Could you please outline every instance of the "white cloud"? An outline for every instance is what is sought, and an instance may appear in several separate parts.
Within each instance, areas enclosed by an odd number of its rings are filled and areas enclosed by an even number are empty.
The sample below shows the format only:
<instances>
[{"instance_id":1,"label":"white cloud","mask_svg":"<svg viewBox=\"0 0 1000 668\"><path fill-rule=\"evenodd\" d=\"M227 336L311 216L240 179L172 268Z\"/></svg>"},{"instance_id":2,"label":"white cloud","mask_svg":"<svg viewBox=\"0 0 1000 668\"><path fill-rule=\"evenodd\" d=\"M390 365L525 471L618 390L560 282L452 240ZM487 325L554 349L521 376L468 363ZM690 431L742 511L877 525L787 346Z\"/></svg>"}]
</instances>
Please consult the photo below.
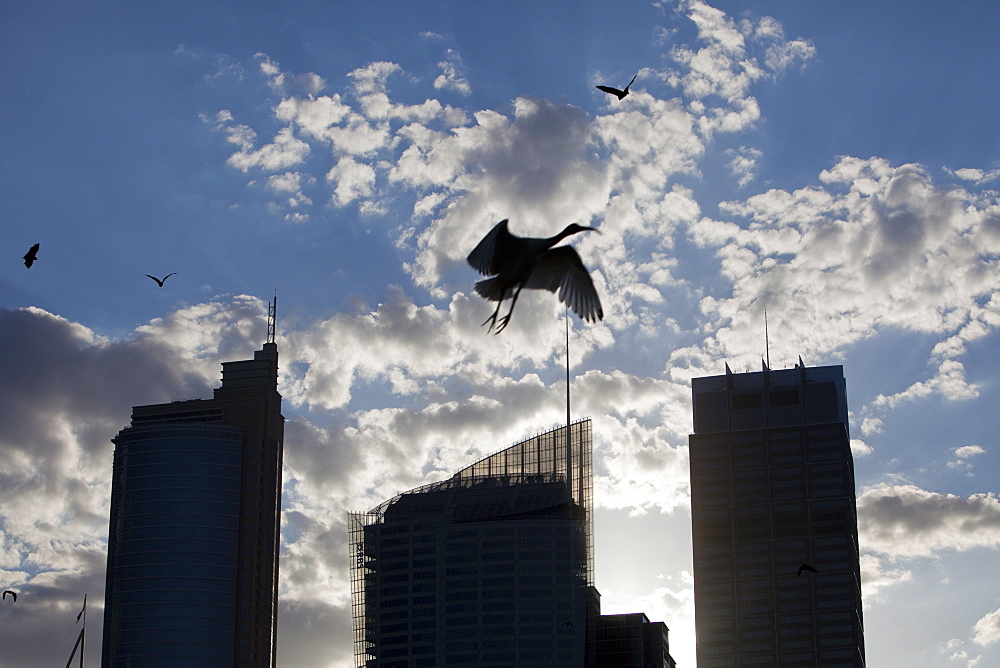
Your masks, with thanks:
<instances>
[{"instance_id":1,"label":"white cloud","mask_svg":"<svg viewBox=\"0 0 1000 668\"><path fill-rule=\"evenodd\" d=\"M970 470L973 468L971 463L965 461L973 456L986 452L980 445L969 445L956 448L953 451L956 459L947 463L948 468L956 468Z\"/></svg>"},{"instance_id":2,"label":"white cloud","mask_svg":"<svg viewBox=\"0 0 1000 668\"><path fill-rule=\"evenodd\" d=\"M346 75L354 80L354 89L357 95L362 95L373 93L386 92L387 79L393 74L403 70L397 63L384 61L370 63L363 67L357 68Z\"/></svg>"},{"instance_id":3,"label":"white cloud","mask_svg":"<svg viewBox=\"0 0 1000 668\"><path fill-rule=\"evenodd\" d=\"M978 185L995 180L1000 176L1000 169L994 169L989 171L977 168L963 168L952 170L945 168L945 171L965 181L968 181Z\"/></svg>"},{"instance_id":4,"label":"white cloud","mask_svg":"<svg viewBox=\"0 0 1000 668\"><path fill-rule=\"evenodd\" d=\"M765 307L774 329L782 331L777 358L793 359L802 350L825 356L891 327L949 337L975 338L996 330L995 285L989 259L994 245L992 204L987 199L934 184L921 166L911 164L894 167L884 160L844 158L818 176L825 187L810 186L793 192L774 189L739 202L722 203L720 211L747 220L741 224L705 218L689 227L697 244L715 249L723 274L734 284L732 297L703 299L702 311L718 323L716 336L732 358L741 354L756 357L758 325ZM964 365L955 359L942 359L947 352L938 347L936 374L893 395L878 396L870 410L890 410L901 402L938 396L952 400L977 397L977 385L966 380ZM976 305L988 296L985 308ZM868 410L865 417L878 418Z\"/></svg>"},{"instance_id":5,"label":"white cloud","mask_svg":"<svg viewBox=\"0 0 1000 668\"><path fill-rule=\"evenodd\" d=\"M329 96L303 98L291 97L282 99L275 109L275 114L278 119L287 122L295 122L307 135L320 139L329 139L329 129L343 121L350 114L350 108L347 104L343 103L339 94L334 94Z\"/></svg>"},{"instance_id":6,"label":"white cloud","mask_svg":"<svg viewBox=\"0 0 1000 668\"><path fill-rule=\"evenodd\" d=\"M470 95L472 91L468 80L461 76L459 71L462 67L462 61L460 55L450 49L446 52L445 60L437 63L442 72L435 80L433 84L435 89L444 90L453 90L465 96Z\"/></svg>"},{"instance_id":7,"label":"white cloud","mask_svg":"<svg viewBox=\"0 0 1000 668\"><path fill-rule=\"evenodd\" d=\"M866 456L871 454L874 452L874 448L865 442L859 439L851 439L850 444L851 452L854 457Z\"/></svg>"},{"instance_id":8,"label":"white cloud","mask_svg":"<svg viewBox=\"0 0 1000 668\"><path fill-rule=\"evenodd\" d=\"M338 162L326 175L327 181L335 184L334 189L333 202L338 206L343 206L357 199L370 196L374 189L376 175L374 169L366 164L360 163L349 157L343 157Z\"/></svg>"},{"instance_id":9,"label":"white cloud","mask_svg":"<svg viewBox=\"0 0 1000 668\"><path fill-rule=\"evenodd\" d=\"M947 400L969 399L978 396L978 390L977 385L966 382L964 364L954 360L945 360L939 367L937 375L926 381L918 381L899 393L887 396L879 394L874 400L873 405L878 408L892 408L902 402L925 398L933 394L938 395Z\"/></svg>"},{"instance_id":10,"label":"white cloud","mask_svg":"<svg viewBox=\"0 0 1000 668\"><path fill-rule=\"evenodd\" d=\"M770 69L778 73L782 72L798 64L803 64L815 57L817 48L807 40L796 39L791 41L769 46L766 53L765 62Z\"/></svg>"},{"instance_id":11,"label":"white cloud","mask_svg":"<svg viewBox=\"0 0 1000 668\"><path fill-rule=\"evenodd\" d=\"M924 490L912 485L898 485L880 484L866 490L857 500L860 542L861 549L899 559L918 557L931 557L950 550L963 551L975 548L1000 548L1000 502L994 494L974 494L966 498Z\"/></svg>"},{"instance_id":12,"label":"white cloud","mask_svg":"<svg viewBox=\"0 0 1000 668\"><path fill-rule=\"evenodd\" d=\"M875 555L862 553L860 557L861 577L864 603L867 608L872 602L883 600L882 590L888 587L913 580L912 572L904 569L887 569L880 558Z\"/></svg>"},{"instance_id":13,"label":"white cloud","mask_svg":"<svg viewBox=\"0 0 1000 668\"><path fill-rule=\"evenodd\" d=\"M962 459L966 459L974 455L982 454L986 451L981 446L977 445L970 445L957 448L954 451L957 458Z\"/></svg>"},{"instance_id":14,"label":"white cloud","mask_svg":"<svg viewBox=\"0 0 1000 668\"><path fill-rule=\"evenodd\" d=\"M985 615L976 622L973 631L973 641L982 646L990 645L1000 640L1000 608Z\"/></svg>"},{"instance_id":15,"label":"white cloud","mask_svg":"<svg viewBox=\"0 0 1000 668\"><path fill-rule=\"evenodd\" d=\"M260 71L267 77L269 86L276 92L282 95L292 92L300 92L309 95L314 95L324 88L326 84L323 78L314 73L294 75L281 71L280 66L264 53L258 53L254 55L258 61Z\"/></svg>"},{"instance_id":16,"label":"white cloud","mask_svg":"<svg viewBox=\"0 0 1000 668\"><path fill-rule=\"evenodd\" d=\"M740 187L744 187L754 179L758 160L763 156L762 152L755 148L741 146L738 150L730 150L729 153L733 156L728 166L732 174L737 177L737 182Z\"/></svg>"},{"instance_id":17,"label":"white cloud","mask_svg":"<svg viewBox=\"0 0 1000 668\"><path fill-rule=\"evenodd\" d=\"M229 141L236 143L235 139L239 139L241 150L233 154L226 163L244 172L255 167L259 167L265 171L275 171L295 166L302 163L310 151L310 145L294 136L292 128L286 127L279 130L272 143L263 146L256 150L252 149L252 140L255 135L242 131L236 135L230 134ZM241 129L246 126L236 126Z\"/></svg>"}]
</instances>

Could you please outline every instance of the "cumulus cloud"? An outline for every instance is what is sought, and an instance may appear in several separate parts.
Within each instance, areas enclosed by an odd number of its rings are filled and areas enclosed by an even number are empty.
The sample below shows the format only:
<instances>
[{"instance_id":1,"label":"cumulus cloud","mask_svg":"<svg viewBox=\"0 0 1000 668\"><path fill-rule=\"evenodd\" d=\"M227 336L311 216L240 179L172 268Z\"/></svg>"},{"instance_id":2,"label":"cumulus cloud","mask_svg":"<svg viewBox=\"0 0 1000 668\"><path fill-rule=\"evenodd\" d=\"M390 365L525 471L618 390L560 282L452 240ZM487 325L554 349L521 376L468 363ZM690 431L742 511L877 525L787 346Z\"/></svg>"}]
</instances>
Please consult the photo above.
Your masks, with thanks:
<instances>
[{"instance_id":1,"label":"cumulus cloud","mask_svg":"<svg viewBox=\"0 0 1000 668\"><path fill-rule=\"evenodd\" d=\"M301 92L308 95L317 94L326 84L322 77L314 73L309 73L294 75L282 71L277 63L264 53L255 54L260 70L266 77L271 88L276 92L283 95L292 92Z\"/></svg>"},{"instance_id":2,"label":"cumulus cloud","mask_svg":"<svg viewBox=\"0 0 1000 668\"><path fill-rule=\"evenodd\" d=\"M772 325L783 332L778 356L793 359L797 351L810 350L825 355L886 328L932 333L946 340L965 330L967 339L995 329L994 306L995 277L991 258L998 243L993 231L993 206L987 198L935 184L921 165L894 166L881 159L862 160L846 157L818 176L824 187L808 186L793 192L777 189L719 205L722 210L741 222L703 218L689 227L695 243L715 250L723 272L733 284L732 297L706 297L700 305L704 313L719 319L718 339L728 350L755 350L757 325L767 307ZM872 403L873 410L890 410L900 403L936 395L950 400L977 397L977 386L966 379L964 365L938 348L936 374L893 395L881 395ZM960 346L948 350L961 355Z\"/></svg>"},{"instance_id":3,"label":"cumulus cloud","mask_svg":"<svg viewBox=\"0 0 1000 668\"><path fill-rule=\"evenodd\" d=\"M865 456L872 454L874 452L874 448L862 440L858 439L851 439L850 444L851 452L854 457Z\"/></svg>"},{"instance_id":4,"label":"cumulus cloud","mask_svg":"<svg viewBox=\"0 0 1000 668\"><path fill-rule=\"evenodd\" d=\"M372 93L385 93L388 78L395 73L403 71L401 66L396 63L384 61L370 63L363 67L358 68L347 74L353 81L355 94L362 95Z\"/></svg>"},{"instance_id":5,"label":"cumulus cloud","mask_svg":"<svg viewBox=\"0 0 1000 668\"><path fill-rule=\"evenodd\" d=\"M227 160L228 164L244 172L248 172L251 168L258 167L265 171L276 171L295 166L302 163L311 150L308 144L294 136L292 128L286 127L279 130L272 143L264 145L257 149L253 149L254 133L245 131L244 126L236 126L228 139L235 144L238 138L241 149Z\"/></svg>"},{"instance_id":6,"label":"cumulus cloud","mask_svg":"<svg viewBox=\"0 0 1000 668\"><path fill-rule=\"evenodd\" d=\"M453 90L465 96L471 95L471 87L467 79L461 76L460 71L462 67L462 61L460 56L454 51L449 49L446 54L445 59L438 63L442 73L435 79L433 84L435 89Z\"/></svg>"},{"instance_id":7,"label":"cumulus cloud","mask_svg":"<svg viewBox=\"0 0 1000 668\"><path fill-rule=\"evenodd\" d=\"M954 452L958 459L966 459L974 455L981 454L986 451L980 446L976 445L970 445L968 446L963 446L955 449Z\"/></svg>"},{"instance_id":8,"label":"cumulus cloud","mask_svg":"<svg viewBox=\"0 0 1000 668\"><path fill-rule=\"evenodd\" d=\"M740 146L738 150L730 150L729 153L733 156L728 166L732 174L737 177L737 182L740 187L744 187L752 181L755 177L757 162L763 155L761 151L753 148Z\"/></svg>"},{"instance_id":9,"label":"cumulus cloud","mask_svg":"<svg viewBox=\"0 0 1000 668\"><path fill-rule=\"evenodd\" d=\"M366 197L372 194L374 187L376 175L374 170L369 165L358 162L346 155L327 173L326 180L334 184L333 202L338 206L343 206L357 199Z\"/></svg>"},{"instance_id":10,"label":"cumulus cloud","mask_svg":"<svg viewBox=\"0 0 1000 668\"><path fill-rule=\"evenodd\" d=\"M984 646L992 644L1000 640L1000 608L985 615L976 622L973 629L973 640L978 644Z\"/></svg>"},{"instance_id":11,"label":"cumulus cloud","mask_svg":"<svg viewBox=\"0 0 1000 668\"><path fill-rule=\"evenodd\" d=\"M945 168L945 171L965 181L968 181L978 185L995 180L1000 176L1000 169L986 170L975 168L963 168L952 170Z\"/></svg>"},{"instance_id":12,"label":"cumulus cloud","mask_svg":"<svg viewBox=\"0 0 1000 668\"><path fill-rule=\"evenodd\" d=\"M879 484L865 491L857 500L860 541L861 548L897 559L938 556L946 551L962 551L982 547L997 548L1000 544L1000 503L994 493L974 494L965 498L956 495L931 492L912 485Z\"/></svg>"},{"instance_id":13,"label":"cumulus cloud","mask_svg":"<svg viewBox=\"0 0 1000 668\"><path fill-rule=\"evenodd\" d=\"M861 575L864 603L867 607L873 602L884 599L884 594L882 590L891 586L912 580L912 572L904 569L891 569L886 567L882 559L872 554L860 554Z\"/></svg>"}]
</instances>

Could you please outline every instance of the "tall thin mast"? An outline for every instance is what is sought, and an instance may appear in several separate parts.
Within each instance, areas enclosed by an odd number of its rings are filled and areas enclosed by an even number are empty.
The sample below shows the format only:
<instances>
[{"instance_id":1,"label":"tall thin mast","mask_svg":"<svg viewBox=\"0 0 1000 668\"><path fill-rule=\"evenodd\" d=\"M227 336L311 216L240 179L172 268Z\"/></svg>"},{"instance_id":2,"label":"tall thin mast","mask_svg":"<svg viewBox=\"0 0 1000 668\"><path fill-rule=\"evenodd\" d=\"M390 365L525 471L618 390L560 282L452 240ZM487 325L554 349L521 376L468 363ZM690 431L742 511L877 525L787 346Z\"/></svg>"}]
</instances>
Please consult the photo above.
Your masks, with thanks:
<instances>
[{"instance_id":1,"label":"tall thin mast","mask_svg":"<svg viewBox=\"0 0 1000 668\"><path fill-rule=\"evenodd\" d=\"M570 351L569 353L569 324L568 305L565 311L565 334L566 356L566 449L567 482L572 497L573 487L572 464L571 415Z\"/></svg>"},{"instance_id":2,"label":"tall thin mast","mask_svg":"<svg viewBox=\"0 0 1000 668\"><path fill-rule=\"evenodd\" d=\"M770 369L769 350L768 328L767 324L767 320L766 309L764 309L765 333L766 364L769 370Z\"/></svg>"}]
</instances>

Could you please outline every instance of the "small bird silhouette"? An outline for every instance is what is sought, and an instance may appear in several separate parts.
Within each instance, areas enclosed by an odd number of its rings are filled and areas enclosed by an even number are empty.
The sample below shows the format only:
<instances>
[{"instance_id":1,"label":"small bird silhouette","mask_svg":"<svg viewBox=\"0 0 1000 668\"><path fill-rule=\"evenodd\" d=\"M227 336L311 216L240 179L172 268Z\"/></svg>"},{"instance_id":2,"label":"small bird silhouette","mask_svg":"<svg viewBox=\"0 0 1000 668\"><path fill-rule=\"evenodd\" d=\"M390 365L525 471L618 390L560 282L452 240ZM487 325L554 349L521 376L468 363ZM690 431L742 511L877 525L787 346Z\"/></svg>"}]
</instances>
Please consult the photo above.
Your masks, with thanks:
<instances>
[{"instance_id":1,"label":"small bird silhouette","mask_svg":"<svg viewBox=\"0 0 1000 668\"><path fill-rule=\"evenodd\" d=\"M16 602L17 597L17 593L15 591L11 590L4 590L2 594L2 598L4 601L9 593L12 596L13 602L17 603Z\"/></svg>"},{"instance_id":2,"label":"small bird silhouette","mask_svg":"<svg viewBox=\"0 0 1000 668\"><path fill-rule=\"evenodd\" d=\"M797 576L801 576L804 571L806 571L814 573L818 573L818 570L809 564L805 563L798 568Z\"/></svg>"},{"instance_id":3,"label":"small bird silhouette","mask_svg":"<svg viewBox=\"0 0 1000 668\"><path fill-rule=\"evenodd\" d=\"M172 272L166 276L162 279L159 279L151 275L145 275L153 280L157 283L159 287L163 287L164 282L171 276L176 274L176 272Z\"/></svg>"},{"instance_id":4,"label":"small bird silhouette","mask_svg":"<svg viewBox=\"0 0 1000 668\"><path fill-rule=\"evenodd\" d=\"M41 244L35 243L28 251L23 257L24 263L27 268L30 268L37 259L37 253Z\"/></svg>"},{"instance_id":5,"label":"small bird silhouette","mask_svg":"<svg viewBox=\"0 0 1000 668\"><path fill-rule=\"evenodd\" d=\"M629 94L629 89L631 85L635 80L637 76L637 73L623 90L603 85L598 85L595 87L602 91L616 96L620 100Z\"/></svg>"},{"instance_id":6,"label":"small bird silhouette","mask_svg":"<svg viewBox=\"0 0 1000 668\"><path fill-rule=\"evenodd\" d=\"M498 302L496 311L481 324L491 323L488 332L495 327L498 335L508 324L521 289L542 289L557 293L560 300L586 321L603 320L601 303L589 274L576 251L570 246L552 247L567 236L584 231L598 231L594 228L571 224L558 234L548 238L529 238L517 237L508 231L508 219L498 222L467 257L468 263L481 274L492 277L476 282L475 291L485 299ZM510 309L504 318L497 319L502 302L508 298L512 299Z\"/></svg>"}]
</instances>

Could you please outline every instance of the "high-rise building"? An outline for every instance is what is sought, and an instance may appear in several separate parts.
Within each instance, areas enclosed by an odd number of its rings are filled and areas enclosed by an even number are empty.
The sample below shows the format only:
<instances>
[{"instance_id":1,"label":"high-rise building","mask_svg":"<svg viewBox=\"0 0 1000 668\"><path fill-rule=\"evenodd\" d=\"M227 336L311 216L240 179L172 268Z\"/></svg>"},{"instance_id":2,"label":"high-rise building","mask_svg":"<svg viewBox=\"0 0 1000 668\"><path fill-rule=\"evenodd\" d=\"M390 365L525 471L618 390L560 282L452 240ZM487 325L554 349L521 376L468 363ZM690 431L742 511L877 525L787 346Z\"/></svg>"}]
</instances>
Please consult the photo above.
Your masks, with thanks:
<instances>
[{"instance_id":1,"label":"high-rise building","mask_svg":"<svg viewBox=\"0 0 1000 668\"><path fill-rule=\"evenodd\" d=\"M663 622L650 622L645 613L627 613L614 615L602 615L598 618L597 639L597 665L601 668L675 668L676 664L669 653L668 628Z\"/></svg>"},{"instance_id":2,"label":"high-rise building","mask_svg":"<svg viewBox=\"0 0 1000 668\"><path fill-rule=\"evenodd\" d=\"M600 616L600 596L593 584L591 422L582 420L520 442L466 467L445 480L399 494L369 512L352 514L350 535L353 620L356 665L360 668L393 668L456 665L468 666L569 667L673 668L664 623L650 624L644 614Z\"/></svg>"},{"instance_id":3,"label":"high-rise building","mask_svg":"<svg viewBox=\"0 0 1000 668\"><path fill-rule=\"evenodd\" d=\"M793 369L732 374L727 364L725 374L692 380L694 432L689 438L698 668L730 666L782 666L863 667L865 662L854 471L849 439L846 387L842 366L805 367L800 361ZM817 570L799 569L804 563Z\"/></svg>"},{"instance_id":4,"label":"high-rise building","mask_svg":"<svg viewBox=\"0 0 1000 668\"><path fill-rule=\"evenodd\" d=\"M223 363L222 386L214 391L214 398L134 407L130 424L115 436L106 587L102 666L109 668L146 665L271 667L275 665L279 534L283 432L281 397L277 390L278 351L270 328L268 341L252 360Z\"/></svg>"},{"instance_id":5,"label":"high-rise building","mask_svg":"<svg viewBox=\"0 0 1000 668\"><path fill-rule=\"evenodd\" d=\"M585 665L588 639L594 639L599 602L594 591L591 534L591 421L573 422L570 448L565 426L504 449L455 473L451 478L397 495L369 512L352 514L350 540L356 666L371 668L456 665L544 667Z\"/></svg>"}]
</instances>

